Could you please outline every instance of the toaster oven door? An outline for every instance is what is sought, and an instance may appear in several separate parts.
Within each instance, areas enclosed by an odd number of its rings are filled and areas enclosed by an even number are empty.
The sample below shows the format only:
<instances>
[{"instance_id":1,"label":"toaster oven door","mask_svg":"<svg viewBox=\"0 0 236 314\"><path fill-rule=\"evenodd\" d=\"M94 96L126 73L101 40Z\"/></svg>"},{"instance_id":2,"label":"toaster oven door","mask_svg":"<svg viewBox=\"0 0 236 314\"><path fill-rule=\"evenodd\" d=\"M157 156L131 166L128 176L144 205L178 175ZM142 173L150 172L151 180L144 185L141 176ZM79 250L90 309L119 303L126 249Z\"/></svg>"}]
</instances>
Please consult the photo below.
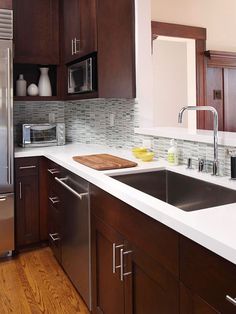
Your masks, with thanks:
<instances>
[{"instance_id":1,"label":"toaster oven door","mask_svg":"<svg viewBox=\"0 0 236 314\"><path fill-rule=\"evenodd\" d=\"M57 145L57 125L55 124L44 124L40 125L36 124L38 125L24 125L23 130L23 146L32 146L30 147Z\"/></svg>"}]
</instances>

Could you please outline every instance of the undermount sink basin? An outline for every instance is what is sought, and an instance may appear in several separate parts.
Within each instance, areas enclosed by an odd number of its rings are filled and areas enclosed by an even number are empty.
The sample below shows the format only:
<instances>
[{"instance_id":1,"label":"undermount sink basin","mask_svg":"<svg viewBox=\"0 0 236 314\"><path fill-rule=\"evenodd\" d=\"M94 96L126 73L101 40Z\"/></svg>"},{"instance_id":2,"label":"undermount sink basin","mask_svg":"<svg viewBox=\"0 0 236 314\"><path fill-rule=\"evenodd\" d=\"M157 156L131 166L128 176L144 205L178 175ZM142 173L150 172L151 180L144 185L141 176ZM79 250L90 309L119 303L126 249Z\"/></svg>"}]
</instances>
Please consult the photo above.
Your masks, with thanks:
<instances>
[{"instance_id":1,"label":"undermount sink basin","mask_svg":"<svg viewBox=\"0 0 236 314\"><path fill-rule=\"evenodd\" d=\"M117 176L113 176L113 178L150 195L179 208L185 211L192 211L228 204L236 202L236 191L197 179L165 170L160 171L132 174Z\"/></svg>"}]
</instances>

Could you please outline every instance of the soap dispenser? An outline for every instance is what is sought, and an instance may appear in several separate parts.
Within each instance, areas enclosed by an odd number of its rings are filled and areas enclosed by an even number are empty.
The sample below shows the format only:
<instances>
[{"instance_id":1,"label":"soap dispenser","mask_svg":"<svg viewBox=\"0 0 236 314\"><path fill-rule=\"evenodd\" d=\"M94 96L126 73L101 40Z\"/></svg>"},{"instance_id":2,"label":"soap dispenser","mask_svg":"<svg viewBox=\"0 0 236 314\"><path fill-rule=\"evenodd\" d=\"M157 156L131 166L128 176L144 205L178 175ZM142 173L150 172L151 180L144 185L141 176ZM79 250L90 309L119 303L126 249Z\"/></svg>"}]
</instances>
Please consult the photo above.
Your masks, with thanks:
<instances>
[{"instance_id":1,"label":"soap dispenser","mask_svg":"<svg viewBox=\"0 0 236 314\"><path fill-rule=\"evenodd\" d=\"M169 164L172 165L178 165L178 150L176 141L173 138L170 142L170 148L168 150L168 154L167 159Z\"/></svg>"}]
</instances>

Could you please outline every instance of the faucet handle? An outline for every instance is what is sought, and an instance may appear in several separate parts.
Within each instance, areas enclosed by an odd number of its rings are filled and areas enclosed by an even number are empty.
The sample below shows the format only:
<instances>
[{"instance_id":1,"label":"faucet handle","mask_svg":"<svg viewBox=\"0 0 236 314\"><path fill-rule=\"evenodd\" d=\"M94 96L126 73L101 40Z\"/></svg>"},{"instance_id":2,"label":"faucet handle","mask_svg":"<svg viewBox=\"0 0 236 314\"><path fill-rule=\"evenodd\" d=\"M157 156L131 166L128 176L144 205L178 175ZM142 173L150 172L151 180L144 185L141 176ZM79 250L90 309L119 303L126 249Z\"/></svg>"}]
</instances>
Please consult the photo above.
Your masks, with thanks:
<instances>
[{"instance_id":1,"label":"faucet handle","mask_svg":"<svg viewBox=\"0 0 236 314\"><path fill-rule=\"evenodd\" d=\"M203 172L205 169L205 163L206 165L205 159L201 158L199 158L198 161L198 170L199 172Z\"/></svg>"},{"instance_id":2,"label":"faucet handle","mask_svg":"<svg viewBox=\"0 0 236 314\"><path fill-rule=\"evenodd\" d=\"M188 158L187 159L187 167L185 168L189 169L193 169L192 162L192 158L190 157Z\"/></svg>"}]
</instances>

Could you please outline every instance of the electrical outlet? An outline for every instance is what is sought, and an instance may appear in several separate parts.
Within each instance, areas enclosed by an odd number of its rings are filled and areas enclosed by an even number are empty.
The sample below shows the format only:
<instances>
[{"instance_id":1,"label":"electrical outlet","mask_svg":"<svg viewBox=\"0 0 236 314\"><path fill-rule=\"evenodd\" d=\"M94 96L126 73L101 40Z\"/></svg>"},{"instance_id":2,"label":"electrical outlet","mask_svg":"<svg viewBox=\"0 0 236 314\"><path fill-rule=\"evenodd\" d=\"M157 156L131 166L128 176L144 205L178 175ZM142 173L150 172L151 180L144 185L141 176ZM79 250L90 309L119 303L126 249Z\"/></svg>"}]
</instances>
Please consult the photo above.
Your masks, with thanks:
<instances>
[{"instance_id":1,"label":"electrical outlet","mask_svg":"<svg viewBox=\"0 0 236 314\"><path fill-rule=\"evenodd\" d=\"M55 113L49 113L49 123L55 123Z\"/></svg>"},{"instance_id":2,"label":"electrical outlet","mask_svg":"<svg viewBox=\"0 0 236 314\"><path fill-rule=\"evenodd\" d=\"M143 139L143 140L142 144L143 142L143 147L146 147L148 149L152 149L153 145L153 141L150 139Z\"/></svg>"},{"instance_id":3,"label":"electrical outlet","mask_svg":"<svg viewBox=\"0 0 236 314\"><path fill-rule=\"evenodd\" d=\"M110 127L114 127L115 123L115 114L111 113L109 117L110 121Z\"/></svg>"}]
</instances>

